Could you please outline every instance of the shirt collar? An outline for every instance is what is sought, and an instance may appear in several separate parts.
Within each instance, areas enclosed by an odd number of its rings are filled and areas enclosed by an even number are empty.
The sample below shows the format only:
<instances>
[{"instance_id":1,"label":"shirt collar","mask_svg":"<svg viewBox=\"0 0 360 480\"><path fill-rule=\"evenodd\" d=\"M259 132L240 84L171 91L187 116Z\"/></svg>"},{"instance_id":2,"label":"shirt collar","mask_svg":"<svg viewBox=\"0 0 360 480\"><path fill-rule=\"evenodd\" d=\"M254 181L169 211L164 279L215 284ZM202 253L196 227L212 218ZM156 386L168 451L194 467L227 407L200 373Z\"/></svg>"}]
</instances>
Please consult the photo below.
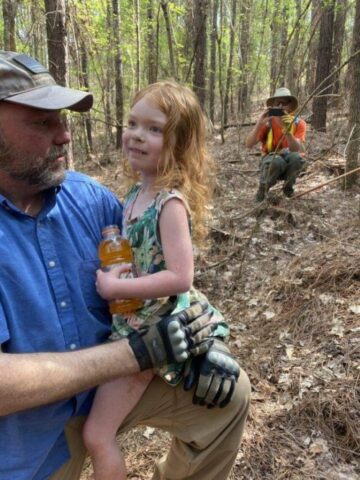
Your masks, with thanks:
<instances>
[{"instance_id":1,"label":"shirt collar","mask_svg":"<svg viewBox=\"0 0 360 480\"><path fill-rule=\"evenodd\" d=\"M38 216L38 217L42 217L48 214L56 204L56 196L60 191L63 186L59 185L48 189L43 192L45 201L42 209ZM15 214L20 215L29 216L21 210L11 202L8 198L1 194L0 195L0 205L6 210Z\"/></svg>"}]
</instances>

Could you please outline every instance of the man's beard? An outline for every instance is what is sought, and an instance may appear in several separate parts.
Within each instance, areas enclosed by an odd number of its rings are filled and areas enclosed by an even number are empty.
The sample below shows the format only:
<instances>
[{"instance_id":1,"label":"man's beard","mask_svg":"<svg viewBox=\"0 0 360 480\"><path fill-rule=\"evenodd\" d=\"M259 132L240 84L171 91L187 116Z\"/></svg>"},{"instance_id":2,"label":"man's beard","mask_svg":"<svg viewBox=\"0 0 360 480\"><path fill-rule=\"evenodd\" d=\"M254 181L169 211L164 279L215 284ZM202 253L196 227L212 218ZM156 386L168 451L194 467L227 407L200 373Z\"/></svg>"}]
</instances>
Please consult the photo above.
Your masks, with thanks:
<instances>
[{"instance_id":1,"label":"man's beard","mask_svg":"<svg viewBox=\"0 0 360 480\"><path fill-rule=\"evenodd\" d=\"M65 169L63 164L58 164L56 169L54 163L59 156L66 156L67 151L66 146L52 146L48 154L44 157L39 157L35 155L21 153L13 146L8 144L0 134L0 170L7 174L11 179L25 183L30 186L36 187L40 190L44 190L58 185L65 179Z\"/></svg>"}]
</instances>

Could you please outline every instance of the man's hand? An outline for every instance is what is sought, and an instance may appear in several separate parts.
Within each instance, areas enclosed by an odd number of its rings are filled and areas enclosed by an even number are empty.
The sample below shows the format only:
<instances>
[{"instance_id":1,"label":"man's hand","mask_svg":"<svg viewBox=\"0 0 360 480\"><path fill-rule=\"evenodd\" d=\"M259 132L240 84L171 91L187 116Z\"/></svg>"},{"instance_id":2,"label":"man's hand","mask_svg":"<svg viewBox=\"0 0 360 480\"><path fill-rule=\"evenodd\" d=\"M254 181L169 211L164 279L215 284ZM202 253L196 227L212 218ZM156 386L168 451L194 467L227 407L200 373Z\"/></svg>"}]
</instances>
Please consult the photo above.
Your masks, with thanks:
<instances>
[{"instance_id":1,"label":"man's hand","mask_svg":"<svg viewBox=\"0 0 360 480\"><path fill-rule=\"evenodd\" d=\"M195 302L192 306L173 315L168 316L152 326L148 326L141 328L137 331L131 333L128 337L130 345L139 364L141 370L161 366L175 362L184 362L188 359L190 355L194 356L204 354L210 347L213 340L209 335L216 329L216 323L211 322L211 314L207 309L207 305Z\"/></svg>"},{"instance_id":2,"label":"man's hand","mask_svg":"<svg viewBox=\"0 0 360 480\"><path fill-rule=\"evenodd\" d=\"M221 340L215 339L213 343L206 354L189 360L185 372L184 389L189 390L195 386L195 390L193 400L193 404L206 405L209 409L218 406L221 408L226 406L232 399L235 391L235 386L240 374L240 367L225 344Z\"/></svg>"},{"instance_id":3,"label":"man's hand","mask_svg":"<svg viewBox=\"0 0 360 480\"><path fill-rule=\"evenodd\" d=\"M281 116L281 121L283 133L286 134L290 132L291 126L293 124L295 116L288 114Z\"/></svg>"}]
</instances>

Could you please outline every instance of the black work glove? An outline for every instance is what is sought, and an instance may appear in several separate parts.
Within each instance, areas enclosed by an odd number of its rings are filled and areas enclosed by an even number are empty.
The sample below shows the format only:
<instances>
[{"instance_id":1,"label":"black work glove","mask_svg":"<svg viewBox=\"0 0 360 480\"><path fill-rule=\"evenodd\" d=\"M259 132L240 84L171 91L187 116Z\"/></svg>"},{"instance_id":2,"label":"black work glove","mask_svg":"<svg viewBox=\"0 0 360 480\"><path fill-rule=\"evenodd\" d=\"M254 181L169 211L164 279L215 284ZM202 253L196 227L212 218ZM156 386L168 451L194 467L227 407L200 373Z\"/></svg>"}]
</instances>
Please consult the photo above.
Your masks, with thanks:
<instances>
[{"instance_id":1,"label":"black work glove","mask_svg":"<svg viewBox=\"0 0 360 480\"><path fill-rule=\"evenodd\" d=\"M142 327L137 331L131 333L128 337L129 343L139 364L141 370L162 366L171 363L177 362L181 363L186 361L189 357L203 354L208 350L213 340L209 337L216 327L216 323L211 322L211 313L208 309L208 305L203 303L198 302L183 310L177 313L164 318L154 325Z\"/></svg>"},{"instance_id":2,"label":"black work glove","mask_svg":"<svg viewBox=\"0 0 360 480\"><path fill-rule=\"evenodd\" d=\"M236 383L240 374L240 367L225 344L221 340L214 338L213 343L207 352L201 356L189 359L185 369L184 382L184 389L189 390L195 386L193 400L193 404L206 405L209 409L218 406L221 408L226 406L232 400L235 390Z\"/></svg>"}]
</instances>

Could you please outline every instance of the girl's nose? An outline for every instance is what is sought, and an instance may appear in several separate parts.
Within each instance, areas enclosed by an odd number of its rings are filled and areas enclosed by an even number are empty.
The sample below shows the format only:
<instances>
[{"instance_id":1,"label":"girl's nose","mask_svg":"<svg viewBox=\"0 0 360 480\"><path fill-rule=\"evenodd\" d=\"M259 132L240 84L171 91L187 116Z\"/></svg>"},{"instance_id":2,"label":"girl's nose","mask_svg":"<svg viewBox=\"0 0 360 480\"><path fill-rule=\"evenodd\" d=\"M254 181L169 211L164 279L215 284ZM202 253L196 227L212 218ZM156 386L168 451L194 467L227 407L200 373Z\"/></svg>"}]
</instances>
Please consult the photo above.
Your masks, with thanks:
<instances>
[{"instance_id":1,"label":"girl's nose","mask_svg":"<svg viewBox=\"0 0 360 480\"><path fill-rule=\"evenodd\" d=\"M135 139L141 142L145 141L143 129L142 128L138 128L134 131L134 135Z\"/></svg>"}]
</instances>

